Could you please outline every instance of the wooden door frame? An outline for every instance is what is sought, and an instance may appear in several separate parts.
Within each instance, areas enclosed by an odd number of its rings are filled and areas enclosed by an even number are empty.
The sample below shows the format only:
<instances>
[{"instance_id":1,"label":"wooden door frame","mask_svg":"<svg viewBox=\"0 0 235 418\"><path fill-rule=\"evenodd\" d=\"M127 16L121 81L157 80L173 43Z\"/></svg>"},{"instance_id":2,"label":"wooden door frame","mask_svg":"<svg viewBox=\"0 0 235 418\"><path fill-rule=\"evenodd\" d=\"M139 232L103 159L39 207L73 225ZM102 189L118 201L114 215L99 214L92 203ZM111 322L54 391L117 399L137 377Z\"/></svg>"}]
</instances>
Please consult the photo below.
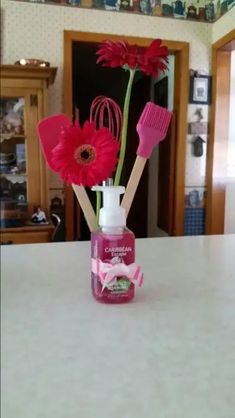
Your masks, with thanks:
<instances>
[{"instance_id":1,"label":"wooden door frame","mask_svg":"<svg viewBox=\"0 0 235 418\"><path fill-rule=\"evenodd\" d=\"M206 234L224 234L224 228L225 201L226 183L226 169L228 138L230 90L230 75L231 51L235 49L235 30L233 30L212 45L212 104L210 109L209 122L209 130L207 154L207 171L206 175L207 191L206 218Z\"/></svg>"},{"instance_id":2,"label":"wooden door frame","mask_svg":"<svg viewBox=\"0 0 235 418\"><path fill-rule=\"evenodd\" d=\"M186 148L187 124L188 99L189 77L189 43L183 42L163 40L163 44L167 46L170 52L175 54L174 94L174 110L176 114L176 145L175 168L175 178L171 180L174 181L174 205L173 234L177 236L183 235L184 227L184 216L185 172ZM74 41L87 42L100 42L106 39L115 40L124 40L132 44L137 44L141 46L148 46L151 42L153 38L148 38L100 33L94 33L75 31L64 31L64 113L71 116L73 111L72 106L72 44ZM73 202L73 192L71 187L67 187L65 191L65 204L66 240L73 240L74 219Z\"/></svg>"}]
</instances>

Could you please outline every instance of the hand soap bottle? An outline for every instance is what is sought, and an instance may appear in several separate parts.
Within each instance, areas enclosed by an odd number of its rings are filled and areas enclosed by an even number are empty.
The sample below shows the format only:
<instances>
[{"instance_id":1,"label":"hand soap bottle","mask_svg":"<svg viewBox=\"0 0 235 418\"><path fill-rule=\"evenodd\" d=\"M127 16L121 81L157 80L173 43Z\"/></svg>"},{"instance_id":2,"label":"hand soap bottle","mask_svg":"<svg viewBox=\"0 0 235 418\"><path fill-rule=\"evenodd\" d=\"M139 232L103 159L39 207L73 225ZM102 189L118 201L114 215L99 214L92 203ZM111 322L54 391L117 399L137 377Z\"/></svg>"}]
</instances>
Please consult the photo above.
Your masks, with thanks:
<instances>
[{"instance_id":1,"label":"hand soap bottle","mask_svg":"<svg viewBox=\"0 0 235 418\"><path fill-rule=\"evenodd\" d=\"M101 208L99 218L99 230L91 233L91 270L92 292L94 297L99 301L105 303L119 303L128 302L133 299L135 291L135 283L142 284L143 278L140 268L134 263L135 259L135 237L133 233L126 228L126 219L125 210L119 205L120 195L124 193L125 188L121 186L94 186L93 190L103 191L103 208Z\"/></svg>"}]
</instances>

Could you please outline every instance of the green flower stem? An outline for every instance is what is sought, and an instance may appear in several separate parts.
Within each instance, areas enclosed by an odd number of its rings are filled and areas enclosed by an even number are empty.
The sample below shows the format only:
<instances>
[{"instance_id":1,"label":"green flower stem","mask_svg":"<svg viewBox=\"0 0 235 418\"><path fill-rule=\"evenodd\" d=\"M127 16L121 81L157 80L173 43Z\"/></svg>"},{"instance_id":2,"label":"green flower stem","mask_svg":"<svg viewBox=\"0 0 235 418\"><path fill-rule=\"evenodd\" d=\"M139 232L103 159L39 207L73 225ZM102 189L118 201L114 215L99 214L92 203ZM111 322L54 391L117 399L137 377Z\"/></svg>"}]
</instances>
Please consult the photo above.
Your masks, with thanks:
<instances>
[{"instance_id":1,"label":"green flower stem","mask_svg":"<svg viewBox=\"0 0 235 418\"><path fill-rule=\"evenodd\" d=\"M101 206L101 193L100 191L96 191L96 225L98 228L99 224L99 214Z\"/></svg>"},{"instance_id":2,"label":"green flower stem","mask_svg":"<svg viewBox=\"0 0 235 418\"><path fill-rule=\"evenodd\" d=\"M120 184L120 180L123 167L126 149L127 133L128 123L129 109L131 93L134 78L136 69L129 69L130 73L129 79L126 92L123 111L123 121L121 139L121 144L119 158L118 164L115 177L114 184L116 186Z\"/></svg>"}]
</instances>

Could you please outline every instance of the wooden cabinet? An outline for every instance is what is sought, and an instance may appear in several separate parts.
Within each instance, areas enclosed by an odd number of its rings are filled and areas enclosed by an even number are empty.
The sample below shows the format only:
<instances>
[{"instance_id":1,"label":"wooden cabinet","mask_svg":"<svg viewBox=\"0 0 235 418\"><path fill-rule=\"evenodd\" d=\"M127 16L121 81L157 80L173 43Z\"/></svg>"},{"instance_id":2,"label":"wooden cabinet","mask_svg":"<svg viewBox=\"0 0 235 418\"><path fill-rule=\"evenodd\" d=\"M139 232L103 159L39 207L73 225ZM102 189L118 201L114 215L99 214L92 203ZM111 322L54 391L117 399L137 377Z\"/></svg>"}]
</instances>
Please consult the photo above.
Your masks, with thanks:
<instances>
[{"instance_id":1,"label":"wooden cabinet","mask_svg":"<svg viewBox=\"0 0 235 418\"><path fill-rule=\"evenodd\" d=\"M16 244L42 243L49 242L51 241L51 237L54 230L54 226L50 225L42 225L38 226L29 226L13 228L2 228L0 231L1 245Z\"/></svg>"},{"instance_id":2,"label":"wooden cabinet","mask_svg":"<svg viewBox=\"0 0 235 418\"><path fill-rule=\"evenodd\" d=\"M51 234L53 230L53 225L31 225L31 218L36 208L41 207L49 218L48 173L41 151L36 131L37 122L47 115L48 86L54 82L57 68L47 67L35 67L15 65L1 65L1 87L0 120L1 135L0 140L0 179L1 183L0 198L0 225L1 243L11 242L15 243L46 242L50 241Z\"/></svg>"}]
</instances>

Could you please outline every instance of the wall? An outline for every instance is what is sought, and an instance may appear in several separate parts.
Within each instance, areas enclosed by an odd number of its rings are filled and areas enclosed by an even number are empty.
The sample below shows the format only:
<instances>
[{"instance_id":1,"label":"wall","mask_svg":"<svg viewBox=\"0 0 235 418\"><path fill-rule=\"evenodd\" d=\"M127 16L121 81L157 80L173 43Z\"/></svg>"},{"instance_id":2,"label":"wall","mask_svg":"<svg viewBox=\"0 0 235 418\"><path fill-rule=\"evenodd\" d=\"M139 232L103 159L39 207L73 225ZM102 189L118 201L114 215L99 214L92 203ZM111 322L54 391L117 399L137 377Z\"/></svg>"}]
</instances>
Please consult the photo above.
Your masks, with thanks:
<instances>
[{"instance_id":1,"label":"wall","mask_svg":"<svg viewBox=\"0 0 235 418\"><path fill-rule=\"evenodd\" d=\"M52 66L58 66L58 73L54 85L50 87L49 102L49 114L62 112L63 90L63 30L69 30L131 35L154 38L159 37L163 39L190 42L190 68L208 73L210 68L210 48L212 25L208 23L203 23L152 16L135 15L130 13L114 13L107 11L66 7L58 7L51 5L15 2L8 0L2 0L1 4L2 14L2 47L1 51L2 57L2 63L11 64L21 58L39 58L50 61ZM194 165L190 163L191 154L188 149L186 183L188 176L196 174ZM56 175L51 175L51 196L53 197L53 190L59 186Z\"/></svg>"},{"instance_id":2,"label":"wall","mask_svg":"<svg viewBox=\"0 0 235 418\"><path fill-rule=\"evenodd\" d=\"M2 63L13 63L18 59L23 57L40 58L50 61L52 65L58 67L58 73L55 84L51 89L50 100L50 113L62 111L62 81L63 59L63 30L70 30L131 35L154 38L159 37L170 40L186 41L190 43L190 66L196 70L200 61L200 66L208 72L210 59L209 48L211 37L212 24L183 21L170 18L164 18L152 16L133 15L126 13L118 13L89 9L83 9L31 3L25 3L2 0L1 4L2 14Z\"/></svg>"},{"instance_id":3,"label":"wall","mask_svg":"<svg viewBox=\"0 0 235 418\"><path fill-rule=\"evenodd\" d=\"M231 54L231 67L230 90L230 104L229 127L228 149L227 172L227 183L226 187L225 208L225 224L224 229L225 233L235 233L235 126L234 122L235 106L235 49Z\"/></svg>"},{"instance_id":4,"label":"wall","mask_svg":"<svg viewBox=\"0 0 235 418\"><path fill-rule=\"evenodd\" d=\"M231 31L235 29L235 7L233 7L233 8L212 25L212 40L211 38L212 43L214 43L221 38Z\"/></svg>"},{"instance_id":5,"label":"wall","mask_svg":"<svg viewBox=\"0 0 235 418\"><path fill-rule=\"evenodd\" d=\"M6 0L2 0L1 4L2 12L2 63L12 63L21 57L34 57L49 60L53 66L57 66L59 71L54 85L51 89L50 102L50 112L53 113L62 110L62 81L63 59L63 30L71 30L132 35L154 38L159 37L170 40L186 41L190 43L190 68L198 69L198 61L205 71L209 70L210 55L209 48L211 37L212 24L182 21L169 18L161 18L148 16L134 15L126 13L115 13L103 11L70 8L28 3L19 3Z\"/></svg>"}]
</instances>

